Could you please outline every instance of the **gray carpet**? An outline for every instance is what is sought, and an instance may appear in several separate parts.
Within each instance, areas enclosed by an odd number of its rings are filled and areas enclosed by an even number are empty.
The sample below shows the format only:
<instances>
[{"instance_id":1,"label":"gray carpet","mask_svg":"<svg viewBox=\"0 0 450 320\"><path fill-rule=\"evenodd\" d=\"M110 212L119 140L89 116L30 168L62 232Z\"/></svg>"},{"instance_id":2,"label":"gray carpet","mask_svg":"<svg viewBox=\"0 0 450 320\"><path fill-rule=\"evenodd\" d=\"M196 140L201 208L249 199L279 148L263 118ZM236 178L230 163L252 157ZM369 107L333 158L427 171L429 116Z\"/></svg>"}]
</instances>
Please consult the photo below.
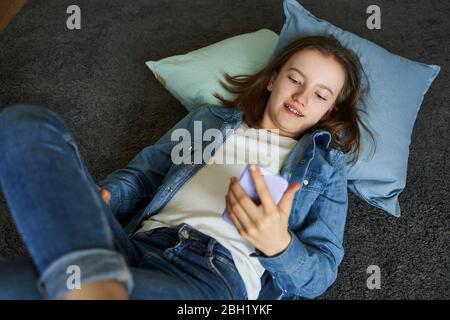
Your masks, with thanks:
<instances>
[{"instance_id":1,"label":"gray carpet","mask_svg":"<svg viewBox=\"0 0 450 320\"><path fill-rule=\"evenodd\" d=\"M267 28L280 33L284 19L281 0L136 0L132 1L110 0L30 0L28 4L0 36L0 110L10 104L24 101L45 105L57 112L66 120L76 139L96 182L114 170L124 166L140 150L153 142L188 112L154 78L143 62L187 52L236 35ZM325 1L301 0L302 4L316 15L358 35L371 40L400 55L426 63L439 65L443 68L424 101L413 132L406 188L400 198L403 216L398 219L386 215L380 210L366 204L351 194L345 241L346 255L335 283L320 299L450 299L450 293L450 225L448 196L450 173L448 160L449 148L450 99L449 88L450 25L448 18L450 3L444 0L420 1L375 1L382 8L382 30L372 31L365 27L366 9L373 1ZM26 251L10 219L5 201L0 194L0 258L26 256ZM69 32L66 27L66 7L75 3L82 9L82 30ZM367 267L373 263L381 268L381 290L367 290Z\"/></svg>"}]
</instances>

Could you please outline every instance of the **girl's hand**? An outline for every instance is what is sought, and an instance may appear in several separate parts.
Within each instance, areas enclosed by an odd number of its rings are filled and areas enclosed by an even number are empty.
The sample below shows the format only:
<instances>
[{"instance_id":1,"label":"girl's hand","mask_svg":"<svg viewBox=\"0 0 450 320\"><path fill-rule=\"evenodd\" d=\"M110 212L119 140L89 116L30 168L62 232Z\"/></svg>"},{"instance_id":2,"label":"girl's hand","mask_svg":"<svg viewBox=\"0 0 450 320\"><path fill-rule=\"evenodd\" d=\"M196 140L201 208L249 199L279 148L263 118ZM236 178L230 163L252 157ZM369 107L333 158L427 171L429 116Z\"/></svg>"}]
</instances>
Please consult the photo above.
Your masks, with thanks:
<instances>
[{"instance_id":1,"label":"girl's hand","mask_svg":"<svg viewBox=\"0 0 450 320\"><path fill-rule=\"evenodd\" d=\"M109 192L108 190L103 188L99 188L99 192L102 198L107 205L109 205L111 196L110 190Z\"/></svg>"},{"instance_id":2,"label":"girl's hand","mask_svg":"<svg viewBox=\"0 0 450 320\"><path fill-rule=\"evenodd\" d=\"M283 195L278 205L274 201L259 169L256 165L251 165L250 170L257 192L261 201L261 205L256 205L253 201L242 188L237 178L233 176L230 181L229 191L225 196L227 210L231 219L242 237L249 241L259 250L267 256L274 256L285 250L291 241L291 236L288 230L288 223L293 200L296 193L302 187L300 183L294 183L289 186Z\"/></svg>"}]
</instances>

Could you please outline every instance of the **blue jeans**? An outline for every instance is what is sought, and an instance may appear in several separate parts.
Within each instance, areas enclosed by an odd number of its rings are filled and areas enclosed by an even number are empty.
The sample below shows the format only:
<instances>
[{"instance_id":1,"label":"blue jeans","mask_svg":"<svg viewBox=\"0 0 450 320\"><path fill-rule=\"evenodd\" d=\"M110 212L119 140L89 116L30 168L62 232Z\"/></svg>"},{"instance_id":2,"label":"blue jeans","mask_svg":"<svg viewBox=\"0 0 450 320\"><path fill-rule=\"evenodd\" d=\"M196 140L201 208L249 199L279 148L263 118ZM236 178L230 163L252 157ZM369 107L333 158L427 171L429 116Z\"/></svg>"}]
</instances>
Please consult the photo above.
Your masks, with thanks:
<instances>
[{"instance_id":1,"label":"blue jeans","mask_svg":"<svg viewBox=\"0 0 450 320\"><path fill-rule=\"evenodd\" d=\"M104 203L66 124L57 114L44 107L29 105L16 105L0 111L0 183L14 222L31 256L31 260L0 261L0 299L59 299L72 289L77 275L80 284L103 280L115 280L125 284L131 299L247 299L245 286L233 262L230 252L214 239L184 224L171 228L160 228L134 235L125 232L108 205Z\"/></svg>"}]
</instances>

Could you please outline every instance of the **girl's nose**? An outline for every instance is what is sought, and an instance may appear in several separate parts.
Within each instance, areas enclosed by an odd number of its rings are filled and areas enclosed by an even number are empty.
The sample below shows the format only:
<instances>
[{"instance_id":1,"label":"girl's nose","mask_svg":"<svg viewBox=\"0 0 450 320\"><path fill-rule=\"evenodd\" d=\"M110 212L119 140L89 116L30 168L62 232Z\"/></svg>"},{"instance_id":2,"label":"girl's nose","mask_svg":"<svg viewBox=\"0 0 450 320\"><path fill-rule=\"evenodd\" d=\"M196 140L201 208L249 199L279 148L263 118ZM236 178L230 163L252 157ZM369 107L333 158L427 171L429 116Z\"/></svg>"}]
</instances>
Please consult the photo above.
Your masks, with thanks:
<instances>
[{"instance_id":1,"label":"girl's nose","mask_svg":"<svg viewBox=\"0 0 450 320\"><path fill-rule=\"evenodd\" d=\"M295 102L304 107L305 106L307 105L307 94L306 90L302 89L297 90L292 96L292 98Z\"/></svg>"}]
</instances>

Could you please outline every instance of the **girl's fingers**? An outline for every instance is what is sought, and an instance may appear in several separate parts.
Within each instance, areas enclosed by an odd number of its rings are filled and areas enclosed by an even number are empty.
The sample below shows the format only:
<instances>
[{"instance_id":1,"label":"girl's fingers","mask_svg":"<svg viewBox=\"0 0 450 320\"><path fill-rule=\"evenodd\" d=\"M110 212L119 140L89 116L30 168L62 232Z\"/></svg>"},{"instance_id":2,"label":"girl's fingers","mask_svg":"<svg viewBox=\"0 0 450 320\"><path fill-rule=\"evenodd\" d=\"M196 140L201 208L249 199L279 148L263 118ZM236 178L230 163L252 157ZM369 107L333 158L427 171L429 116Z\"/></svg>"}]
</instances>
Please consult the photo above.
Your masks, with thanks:
<instances>
[{"instance_id":1,"label":"girl's fingers","mask_svg":"<svg viewBox=\"0 0 450 320\"><path fill-rule=\"evenodd\" d=\"M239 181L235 179L230 185L229 195L230 194L234 196L231 198L232 202L237 202L241 206L243 210L249 217L253 222L257 222L260 217L260 209L247 194L242 188Z\"/></svg>"},{"instance_id":2,"label":"girl's fingers","mask_svg":"<svg viewBox=\"0 0 450 320\"><path fill-rule=\"evenodd\" d=\"M229 216L229 217L232 221L236 228L239 232L240 233L244 230L242 225L238 218L237 218L235 213L230 209L228 203L227 205L227 209ZM227 203L230 201L226 200ZM227 198L226 195L225 197Z\"/></svg>"},{"instance_id":3,"label":"girl's fingers","mask_svg":"<svg viewBox=\"0 0 450 320\"><path fill-rule=\"evenodd\" d=\"M242 207L237 201L234 195L230 192L228 195L229 209L227 209L230 214L230 217L234 216L238 221L239 226L238 231L240 228L241 234L243 231L246 235L247 234L249 230L253 228L253 223L250 218ZM238 227L237 224L236 227Z\"/></svg>"},{"instance_id":4,"label":"girl's fingers","mask_svg":"<svg viewBox=\"0 0 450 320\"><path fill-rule=\"evenodd\" d=\"M301 183L296 182L292 184L291 184L285 192L282 197L279 203L279 207L283 212L289 216L291 212L292 206L293 201L296 194L302 187Z\"/></svg>"},{"instance_id":5,"label":"girl's fingers","mask_svg":"<svg viewBox=\"0 0 450 320\"><path fill-rule=\"evenodd\" d=\"M108 190L104 189L100 189L100 194L105 203L109 204L110 200L111 194Z\"/></svg>"},{"instance_id":6,"label":"girl's fingers","mask_svg":"<svg viewBox=\"0 0 450 320\"><path fill-rule=\"evenodd\" d=\"M229 190L230 191L234 194L236 199L239 199L239 201L242 205L248 212L252 211L253 212L257 211L258 207L243 189L238 179L234 177L232 177L232 179L230 183Z\"/></svg>"},{"instance_id":7,"label":"girl's fingers","mask_svg":"<svg viewBox=\"0 0 450 320\"><path fill-rule=\"evenodd\" d=\"M254 182L254 184L262 205L266 209L265 212L270 212L275 210L276 204L262 175L258 166L254 164L249 165L250 172Z\"/></svg>"}]
</instances>

